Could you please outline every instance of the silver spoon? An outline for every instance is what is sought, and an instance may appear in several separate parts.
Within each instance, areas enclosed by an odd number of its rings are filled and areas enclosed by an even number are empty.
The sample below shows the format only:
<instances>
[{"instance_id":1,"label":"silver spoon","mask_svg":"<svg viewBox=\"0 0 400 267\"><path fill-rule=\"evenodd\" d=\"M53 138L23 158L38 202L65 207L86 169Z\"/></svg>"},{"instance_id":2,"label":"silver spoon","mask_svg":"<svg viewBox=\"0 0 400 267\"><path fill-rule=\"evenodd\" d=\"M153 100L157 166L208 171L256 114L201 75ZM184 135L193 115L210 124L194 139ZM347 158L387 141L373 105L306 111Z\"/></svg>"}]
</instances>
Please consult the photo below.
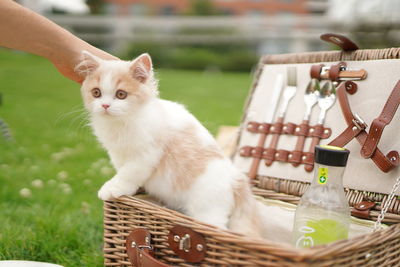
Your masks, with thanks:
<instances>
[{"instance_id":1,"label":"silver spoon","mask_svg":"<svg viewBox=\"0 0 400 267\"><path fill-rule=\"evenodd\" d=\"M336 83L331 81L327 81L322 87L319 92L318 101L318 105L320 109L320 113L318 119L317 126L315 127L322 127L324 123L327 112L334 104L336 100ZM310 146L309 152L313 153L314 151L315 146L319 144L320 140L320 137L316 136L312 137L312 142ZM305 164L305 170L309 172L313 171L314 165L309 164Z\"/></svg>"},{"instance_id":2,"label":"silver spoon","mask_svg":"<svg viewBox=\"0 0 400 267\"><path fill-rule=\"evenodd\" d=\"M316 79L311 79L306 88L305 95L304 94L305 111L302 123L301 125L307 129L309 124L309 121L312 109L318 100L320 85L319 81ZM289 155L289 161L292 160L292 165L297 166L301 163L301 155L304 147L306 136L304 135L299 135L296 143L295 152ZM296 132L301 132L301 127L296 128Z\"/></svg>"}]
</instances>

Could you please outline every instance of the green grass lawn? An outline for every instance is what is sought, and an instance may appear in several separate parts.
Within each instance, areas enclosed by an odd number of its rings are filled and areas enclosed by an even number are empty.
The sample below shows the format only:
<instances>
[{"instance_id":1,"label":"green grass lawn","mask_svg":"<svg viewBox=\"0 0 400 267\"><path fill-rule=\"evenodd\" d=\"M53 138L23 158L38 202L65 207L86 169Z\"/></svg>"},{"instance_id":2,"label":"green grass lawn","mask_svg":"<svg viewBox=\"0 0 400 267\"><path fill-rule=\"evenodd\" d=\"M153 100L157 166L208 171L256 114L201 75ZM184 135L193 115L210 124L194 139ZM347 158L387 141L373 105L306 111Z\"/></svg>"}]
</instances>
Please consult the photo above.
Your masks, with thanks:
<instances>
[{"instance_id":1,"label":"green grass lawn","mask_svg":"<svg viewBox=\"0 0 400 267\"><path fill-rule=\"evenodd\" d=\"M3 103L0 107L0 117L8 123L14 137L15 142L6 142L0 137L0 260L18 259L51 262L73 267L84 266L102 266L102 203L97 197L97 191L104 182L113 175L114 171L110 165L105 153L96 142L89 129L86 125L78 85L62 77L49 62L35 56L0 50L0 92L3 96ZM184 103L192 113L200 119L211 132L216 133L218 126L223 124L230 125L238 124L247 92L250 86L251 76L246 73L223 73L205 74L201 72L163 69L158 71L161 97Z\"/></svg>"}]
</instances>

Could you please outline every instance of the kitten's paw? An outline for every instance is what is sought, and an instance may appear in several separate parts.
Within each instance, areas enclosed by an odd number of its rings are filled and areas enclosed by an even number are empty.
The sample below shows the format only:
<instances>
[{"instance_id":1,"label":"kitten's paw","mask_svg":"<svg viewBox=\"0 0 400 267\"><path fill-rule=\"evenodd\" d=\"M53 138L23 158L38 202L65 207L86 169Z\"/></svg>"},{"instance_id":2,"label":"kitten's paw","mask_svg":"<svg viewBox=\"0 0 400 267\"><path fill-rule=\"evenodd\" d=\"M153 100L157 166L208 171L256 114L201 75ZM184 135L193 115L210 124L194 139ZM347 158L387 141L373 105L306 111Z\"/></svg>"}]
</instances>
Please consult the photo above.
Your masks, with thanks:
<instances>
[{"instance_id":1,"label":"kitten's paw","mask_svg":"<svg viewBox=\"0 0 400 267\"><path fill-rule=\"evenodd\" d=\"M104 201L114 199L112 198L117 198L123 195L129 195L127 196L133 195L136 191L135 186L130 185L130 186L123 185L113 180L109 180L104 184L98 192L98 197Z\"/></svg>"}]
</instances>

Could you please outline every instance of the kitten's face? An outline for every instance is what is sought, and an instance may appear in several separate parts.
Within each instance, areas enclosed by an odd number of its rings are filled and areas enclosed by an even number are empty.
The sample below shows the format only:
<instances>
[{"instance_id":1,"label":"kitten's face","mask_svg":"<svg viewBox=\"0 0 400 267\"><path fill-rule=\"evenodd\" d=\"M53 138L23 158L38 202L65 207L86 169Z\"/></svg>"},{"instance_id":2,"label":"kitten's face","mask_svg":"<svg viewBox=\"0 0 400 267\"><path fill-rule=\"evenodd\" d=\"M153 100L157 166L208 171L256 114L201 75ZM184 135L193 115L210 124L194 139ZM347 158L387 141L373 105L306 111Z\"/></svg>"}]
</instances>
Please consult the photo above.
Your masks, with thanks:
<instances>
[{"instance_id":1,"label":"kitten's face","mask_svg":"<svg viewBox=\"0 0 400 267\"><path fill-rule=\"evenodd\" d=\"M131 62L123 61L107 61L96 58L89 54L83 62L77 67L86 72L86 76L81 89L85 106L92 116L115 117L122 117L133 114L135 110L149 100L157 95L156 87L152 75L151 62L150 57L146 54L139 57L135 60Z\"/></svg>"}]
</instances>

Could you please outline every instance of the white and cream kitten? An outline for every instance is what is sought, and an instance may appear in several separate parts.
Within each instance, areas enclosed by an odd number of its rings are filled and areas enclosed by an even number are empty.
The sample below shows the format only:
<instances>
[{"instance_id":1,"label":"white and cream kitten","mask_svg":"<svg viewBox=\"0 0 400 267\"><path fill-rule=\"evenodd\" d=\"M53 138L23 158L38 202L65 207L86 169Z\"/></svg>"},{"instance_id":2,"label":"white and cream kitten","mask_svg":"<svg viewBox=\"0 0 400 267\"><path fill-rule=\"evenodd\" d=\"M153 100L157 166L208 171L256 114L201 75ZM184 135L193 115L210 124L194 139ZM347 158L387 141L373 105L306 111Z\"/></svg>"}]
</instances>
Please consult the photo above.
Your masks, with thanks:
<instances>
[{"instance_id":1,"label":"white and cream kitten","mask_svg":"<svg viewBox=\"0 0 400 267\"><path fill-rule=\"evenodd\" d=\"M117 172L115 176L105 183L98 193L99 199L108 200L125 195L134 195L141 186L151 195L165 203L168 207L179 210L201 221L252 236L261 236L263 232L263 224L261 219L259 203L253 198L247 177L235 168L229 159L224 157L211 134L202 126L198 120L181 105L158 97L157 83L153 74L151 58L148 54L144 54L132 61L103 60L87 52L83 52L84 60L76 67L85 77L81 90L85 107L89 111L91 124L95 134L107 151Z\"/></svg>"}]
</instances>

